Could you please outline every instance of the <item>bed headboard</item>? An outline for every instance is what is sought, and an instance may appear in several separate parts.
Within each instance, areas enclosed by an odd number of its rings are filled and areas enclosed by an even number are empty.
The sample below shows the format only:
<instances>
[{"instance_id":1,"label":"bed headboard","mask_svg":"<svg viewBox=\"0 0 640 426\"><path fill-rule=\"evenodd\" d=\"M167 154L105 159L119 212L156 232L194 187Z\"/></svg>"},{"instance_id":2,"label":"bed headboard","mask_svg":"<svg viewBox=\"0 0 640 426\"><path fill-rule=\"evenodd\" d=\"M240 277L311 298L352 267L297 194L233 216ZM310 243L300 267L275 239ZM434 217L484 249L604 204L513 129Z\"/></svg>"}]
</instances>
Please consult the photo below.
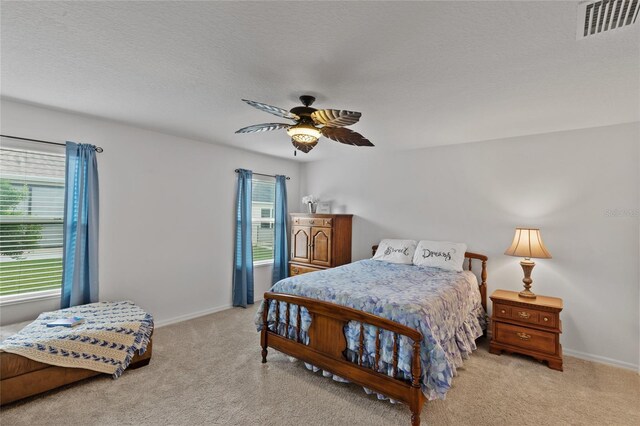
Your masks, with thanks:
<instances>
[{"instance_id":1,"label":"bed headboard","mask_svg":"<svg viewBox=\"0 0 640 426\"><path fill-rule=\"evenodd\" d=\"M469 262L465 262L469 271L473 271L472 266L472 260L475 259L481 261L481 272L480 274L481 282L479 286L481 297L481 302L483 307L487 312L487 287L486 283L487 279L487 270L486 266L488 259L488 257L484 255L470 252L465 252L465 258ZM372 255L374 255L379 245L373 245L372 248Z\"/></svg>"}]
</instances>

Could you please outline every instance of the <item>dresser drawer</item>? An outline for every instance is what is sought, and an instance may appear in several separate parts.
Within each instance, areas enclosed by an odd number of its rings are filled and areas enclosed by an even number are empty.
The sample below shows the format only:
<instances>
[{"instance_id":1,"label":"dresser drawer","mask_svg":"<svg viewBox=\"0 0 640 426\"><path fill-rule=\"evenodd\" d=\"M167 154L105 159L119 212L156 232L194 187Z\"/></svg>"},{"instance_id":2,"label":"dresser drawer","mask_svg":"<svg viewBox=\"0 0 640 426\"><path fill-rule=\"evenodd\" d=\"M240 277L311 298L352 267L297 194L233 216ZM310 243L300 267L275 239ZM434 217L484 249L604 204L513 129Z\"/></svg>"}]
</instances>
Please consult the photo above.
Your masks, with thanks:
<instances>
[{"instance_id":1,"label":"dresser drawer","mask_svg":"<svg viewBox=\"0 0 640 426\"><path fill-rule=\"evenodd\" d=\"M332 218L314 218L294 217L292 222L296 225L309 226L314 226L331 227L333 223Z\"/></svg>"},{"instance_id":2,"label":"dresser drawer","mask_svg":"<svg viewBox=\"0 0 640 426\"><path fill-rule=\"evenodd\" d=\"M511 312L513 308L511 306L502 304L494 303L493 308L493 315L500 318L511 318Z\"/></svg>"},{"instance_id":3,"label":"dresser drawer","mask_svg":"<svg viewBox=\"0 0 640 426\"><path fill-rule=\"evenodd\" d=\"M321 269L313 268L304 266L296 265L289 265L289 276L293 276L300 275L305 273L319 271L323 269Z\"/></svg>"},{"instance_id":4,"label":"dresser drawer","mask_svg":"<svg viewBox=\"0 0 640 426\"><path fill-rule=\"evenodd\" d=\"M557 334L549 332L497 322L495 324L495 335L494 337L497 342L517 347L524 348L551 354L556 354L556 344Z\"/></svg>"}]
</instances>

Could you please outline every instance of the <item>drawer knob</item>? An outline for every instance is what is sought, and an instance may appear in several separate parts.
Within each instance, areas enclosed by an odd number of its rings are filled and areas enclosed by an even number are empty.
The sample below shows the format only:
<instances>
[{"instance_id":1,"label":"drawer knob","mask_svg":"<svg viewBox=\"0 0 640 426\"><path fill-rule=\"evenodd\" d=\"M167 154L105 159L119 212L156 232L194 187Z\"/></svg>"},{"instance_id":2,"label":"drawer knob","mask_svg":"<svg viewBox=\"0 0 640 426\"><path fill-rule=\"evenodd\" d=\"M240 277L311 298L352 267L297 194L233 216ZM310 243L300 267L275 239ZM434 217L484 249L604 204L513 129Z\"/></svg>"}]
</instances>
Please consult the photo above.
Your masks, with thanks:
<instances>
[{"instance_id":1,"label":"drawer knob","mask_svg":"<svg viewBox=\"0 0 640 426\"><path fill-rule=\"evenodd\" d=\"M314 224L314 220L310 220L309 222L310 224Z\"/></svg>"},{"instance_id":2,"label":"drawer knob","mask_svg":"<svg viewBox=\"0 0 640 426\"><path fill-rule=\"evenodd\" d=\"M517 335L521 340L527 341L531 339L531 335L527 334L523 332L518 332Z\"/></svg>"},{"instance_id":3,"label":"drawer knob","mask_svg":"<svg viewBox=\"0 0 640 426\"><path fill-rule=\"evenodd\" d=\"M549 318L548 317L544 317L543 320L543 321L548 322L549 320Z\"/></svg>"},{"instance_id":4,"label":"drawer knob","mask_svg":"<svg viewBox=\"0 0 640 426\"><path fill-rule=\"evenodd\" d=\"M503 314L507 313L506 312L506 310L502 309L500 312Z\"/></svg>"},{"instance_id":5,"label":"drawer knob","mask_svg":"<svg viewBox=\"0 0 640 426\"><path fill-rule=\"evenodd\" d=\"M298 274L299 271L298 268L294 268L296 267L292 268L292 272L295 274Z\"/></svg>"},{"instance_id":6,"label":"drawer knob","mask_svg":"<svg viewBox=\"0 0 640 426\"><path fill-rule=\"evenodd\" d=\"M530 318L531 314L528 313L523 311L519 311L518 314L520 318L522 318L526 319Z\"/></svg>"}]
</instances>

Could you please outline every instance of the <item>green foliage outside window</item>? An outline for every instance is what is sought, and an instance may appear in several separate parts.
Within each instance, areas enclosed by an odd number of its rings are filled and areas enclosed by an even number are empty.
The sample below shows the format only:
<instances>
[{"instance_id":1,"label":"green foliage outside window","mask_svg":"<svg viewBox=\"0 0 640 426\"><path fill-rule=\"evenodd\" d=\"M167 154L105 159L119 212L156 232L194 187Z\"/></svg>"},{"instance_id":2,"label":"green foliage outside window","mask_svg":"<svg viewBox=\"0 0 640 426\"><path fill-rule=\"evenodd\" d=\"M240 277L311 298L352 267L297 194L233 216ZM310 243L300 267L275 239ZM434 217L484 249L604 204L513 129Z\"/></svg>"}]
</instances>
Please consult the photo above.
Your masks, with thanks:
<instances>
[{"instance_id":1,"label":"green foliage outside window","mask_svg":"<svg viewBox=\"0 0 640 426\"><path fill-rule=\"evenodd\" d=\"M42 237L42 232L43 226L40 224L16 223L0 223L0 254L18 259L27 251L36 248ZM0 216L18 216L26 214L18 209L19 204L28 197L29 191L27 185L20 187L11 184L8 180L2 179L0 182Z\"/></svg>"}]
</instances>

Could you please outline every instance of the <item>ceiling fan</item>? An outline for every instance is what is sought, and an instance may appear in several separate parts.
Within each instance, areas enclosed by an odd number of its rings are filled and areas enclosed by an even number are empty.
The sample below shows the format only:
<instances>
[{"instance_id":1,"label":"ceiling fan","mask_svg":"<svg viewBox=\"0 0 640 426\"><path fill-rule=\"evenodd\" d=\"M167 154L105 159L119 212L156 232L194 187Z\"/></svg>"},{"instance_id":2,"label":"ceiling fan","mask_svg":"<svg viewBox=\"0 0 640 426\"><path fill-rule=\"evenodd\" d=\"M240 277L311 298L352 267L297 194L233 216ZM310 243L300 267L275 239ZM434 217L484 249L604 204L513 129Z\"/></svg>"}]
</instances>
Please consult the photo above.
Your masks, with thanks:
<instances>
[{"instance_id":1,"label":"ceiling fan","mask_svg":"<svg viewBox=\"0 0 640 426\"><path fill-rule=\"evenodd\" d=\"M234 133L254 133L258 132L285 129L290 137L294 148L308 154L317 144L318 139L323 136L341 143L357 146L374 146L371 142L360 134L344 127L357 123L362 113L347 110L325 109L317 109L310 107L316 99L312 96L304 95L299 98L303 106L294 107L290 111L255 101L243 99L249 105L266 112L295 121L295 124L285 123L269 123L253 125L239 129Z\"/></svg>"}]
</instances>

